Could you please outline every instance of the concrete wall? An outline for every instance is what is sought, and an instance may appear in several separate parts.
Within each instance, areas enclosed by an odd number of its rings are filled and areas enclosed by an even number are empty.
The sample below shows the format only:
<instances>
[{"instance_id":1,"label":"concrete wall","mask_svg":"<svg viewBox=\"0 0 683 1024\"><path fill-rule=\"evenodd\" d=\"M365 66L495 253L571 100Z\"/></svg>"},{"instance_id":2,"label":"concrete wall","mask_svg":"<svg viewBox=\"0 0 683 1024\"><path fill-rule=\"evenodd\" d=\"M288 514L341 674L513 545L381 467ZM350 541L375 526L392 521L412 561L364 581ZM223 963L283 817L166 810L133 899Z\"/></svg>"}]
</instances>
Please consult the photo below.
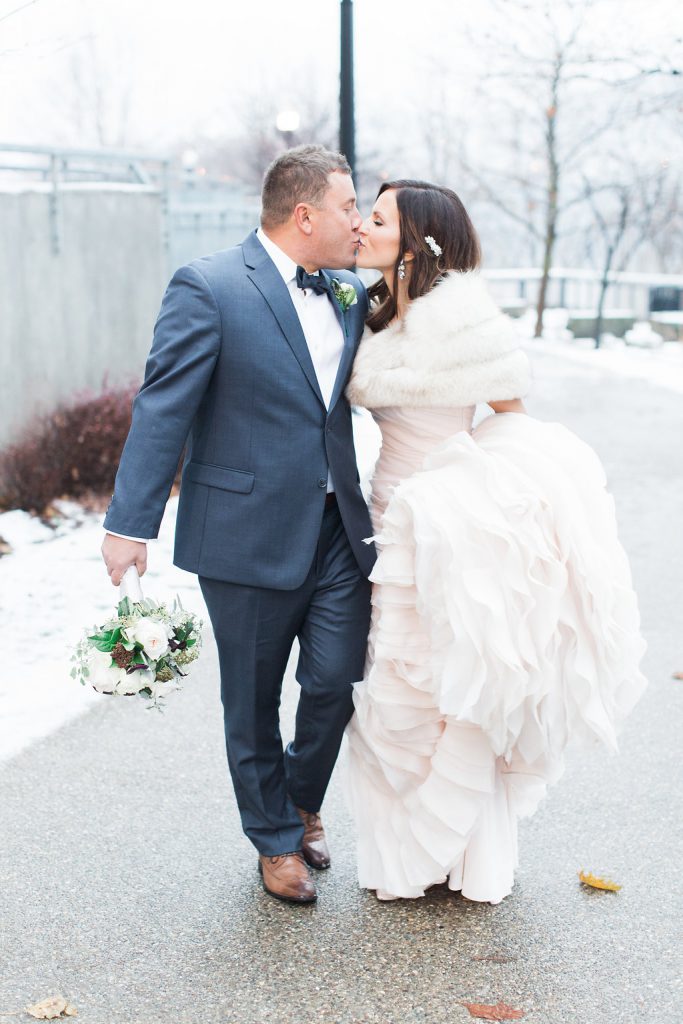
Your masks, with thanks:
<instances>
[{"instance_id":1,"label":"concrete wall","mask_svg":"<svg viewBox=\"0 0 683 1024\"><path fill-rule=\"evenodd\" d=\"M58 402L85 388L98 391L106 377L111 384L141 378L154 324L167 278L161 195L143 186L105 185L67 185L60 189L51 215L51 188L39 186L24 191L0 192L0 447L15 439L38 411L52 409Z\"/></svg>"},{"instance_id":2,"label":"concrete wall","mask_svg":"<svg viewBox=\"0 0 683 1024\"><path fill-rule=\"evenodd\" d=\"M242 241L259 224L260 200L234 184L219 183L202 179L187 179L172 182L169 188L169 228L168 265L169 275L179 266L197 257L226 248Z\"/></svg>"}]
</instances>

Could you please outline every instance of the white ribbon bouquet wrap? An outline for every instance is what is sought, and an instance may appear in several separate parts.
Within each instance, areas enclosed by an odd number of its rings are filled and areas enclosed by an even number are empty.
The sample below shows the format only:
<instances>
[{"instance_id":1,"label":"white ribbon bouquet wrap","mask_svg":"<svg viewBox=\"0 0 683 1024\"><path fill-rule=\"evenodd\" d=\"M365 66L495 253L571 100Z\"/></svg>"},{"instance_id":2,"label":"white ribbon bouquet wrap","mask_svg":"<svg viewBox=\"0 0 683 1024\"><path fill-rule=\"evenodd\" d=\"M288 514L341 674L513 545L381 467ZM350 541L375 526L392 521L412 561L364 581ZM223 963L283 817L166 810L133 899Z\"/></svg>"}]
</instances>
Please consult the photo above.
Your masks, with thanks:
<instances>
[{"instance_id":1,"label":"white ribbon bouquet wrap","mask_svg":"<svg viewBox=\"0 0 683 1024\"><path fill-rule=\"evenodd\" d=\"M121 581L117 611L114 617L85 635L78 644L73 655L72 677L104 694L129 696L138 695L150 701L153 706L160 707L163 698L180 687L180 682L188 673L189 667L198 657L201 647L201 620L183 608L178 597L171 608L144 597L136 567L132 565L125 573Z\"/></svg>"}]
</instances>

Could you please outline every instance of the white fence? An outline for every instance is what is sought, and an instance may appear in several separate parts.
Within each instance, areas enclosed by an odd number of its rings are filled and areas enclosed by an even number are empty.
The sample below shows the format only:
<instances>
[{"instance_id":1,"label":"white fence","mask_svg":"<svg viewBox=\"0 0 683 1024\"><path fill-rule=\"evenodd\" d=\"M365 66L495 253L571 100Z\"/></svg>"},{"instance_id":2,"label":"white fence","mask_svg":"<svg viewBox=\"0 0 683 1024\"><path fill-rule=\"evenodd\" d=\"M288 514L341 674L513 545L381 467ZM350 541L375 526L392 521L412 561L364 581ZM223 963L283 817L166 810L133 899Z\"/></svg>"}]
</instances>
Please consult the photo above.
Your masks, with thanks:
<instances>
[{"instance_id":1,"label":"white fence","mask_svg":"<svg viewBox=\"0 0 683 1024\"><path fill-rule=\"evenodd\" d=\"M163 290L173 270L190 259L241 240L254 225L259 211L228 189L194 189L170 176L167 160L130 154L0 146L0 379L3 385L0 406L0 448L15 439L36 415L84 390L98 391L106 378L112 384L141 378Z\"/></svg>"},{"instance_id":2,"label":"white fence","mask_svg":"<svg viewBox=\"0 0 683 1024\"><path fill-rule=\"evenodd\" d=\"M668 288L683 291L683 275L653 274L621 272L609 275L609 284L605 298L605 310L631 314L636 320L647 320L650 316L650 301L652 289ZM548 307L559 307L588 316L596 315L600 286L600 276L596 271L561 267L551 269L547 303ZM499 303L509 309L533 307L536 302L541 271L534 268L486 269L485 274Z\"/></svg>"}]
</instances>

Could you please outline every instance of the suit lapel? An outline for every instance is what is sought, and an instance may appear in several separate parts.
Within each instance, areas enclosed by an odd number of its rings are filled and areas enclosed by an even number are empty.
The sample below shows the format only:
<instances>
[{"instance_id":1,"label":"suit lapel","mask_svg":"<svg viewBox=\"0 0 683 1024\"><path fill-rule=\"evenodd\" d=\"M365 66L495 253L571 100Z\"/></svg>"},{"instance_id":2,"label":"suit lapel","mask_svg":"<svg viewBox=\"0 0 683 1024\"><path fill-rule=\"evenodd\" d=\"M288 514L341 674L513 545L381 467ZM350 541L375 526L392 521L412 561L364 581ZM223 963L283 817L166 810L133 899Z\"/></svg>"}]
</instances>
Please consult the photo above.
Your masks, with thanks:
<instances>
[{"instance_id":1,"label":"suit lapel","mask_svg":"<svg viewBox=\"0 0 683 1024\"><path fill-rule=\"evenodd\" d=\"M353 358L355 347L350 311L343 313L339 304L331 295L329 300L333 305L336 316L344 335L344 346L337 373L328 411L331 412L339 398L347 379ZM333 275L322 269L321 273L331 282Z\"/></svg>"},{"instance_id":2,"label":"suit lapel","mask_svg":"<svg viewBox=\"0 0 683 1024\"><path fill-rule=\"evenodd\" d=\"M320 402L324 404L306 340L289 292L279 272L254 233L248 237L243 246L246 265L252 267L248 275L260 292L273 313L285 337L310 385Z\"/></svg>"}]
</instances>

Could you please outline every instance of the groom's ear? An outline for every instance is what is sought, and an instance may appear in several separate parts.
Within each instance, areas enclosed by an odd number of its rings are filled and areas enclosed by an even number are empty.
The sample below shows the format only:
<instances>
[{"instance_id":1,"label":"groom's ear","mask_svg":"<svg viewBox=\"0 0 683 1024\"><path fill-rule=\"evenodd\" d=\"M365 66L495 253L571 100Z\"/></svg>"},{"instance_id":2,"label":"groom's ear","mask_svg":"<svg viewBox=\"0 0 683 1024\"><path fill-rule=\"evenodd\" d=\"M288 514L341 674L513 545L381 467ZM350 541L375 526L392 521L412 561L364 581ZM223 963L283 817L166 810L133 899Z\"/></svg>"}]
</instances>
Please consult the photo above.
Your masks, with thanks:
<instances>
[{"instance_id":1,"label":"groom's ear","mask_svg":"<svg viewBox=\"0 0 683 1024\"><path fill-rule=\"evenodd\" d=\"M299 203L294 209L293 215L295 224L302 232L308 236L312 233L313 227L310 216L311 208L309 204L303 203Z\"/></svg>"}]
</instances>

